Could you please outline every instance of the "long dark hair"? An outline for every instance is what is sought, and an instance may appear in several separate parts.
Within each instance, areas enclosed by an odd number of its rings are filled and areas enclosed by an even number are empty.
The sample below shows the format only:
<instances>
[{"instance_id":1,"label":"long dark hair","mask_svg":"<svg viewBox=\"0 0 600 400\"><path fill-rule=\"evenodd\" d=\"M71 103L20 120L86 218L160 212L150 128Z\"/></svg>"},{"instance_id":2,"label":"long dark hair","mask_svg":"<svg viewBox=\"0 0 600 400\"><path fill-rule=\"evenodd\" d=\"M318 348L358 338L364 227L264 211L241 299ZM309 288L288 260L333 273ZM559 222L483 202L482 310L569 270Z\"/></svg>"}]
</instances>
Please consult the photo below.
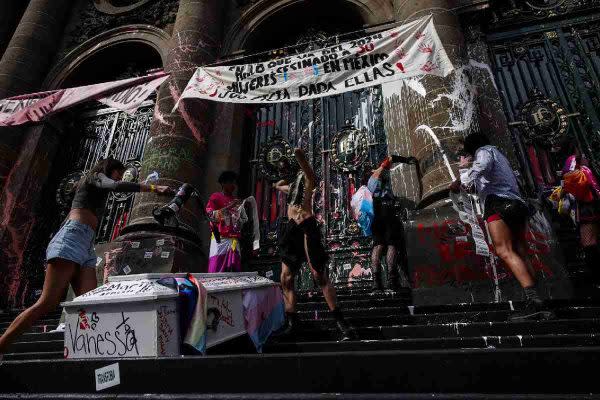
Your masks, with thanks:
<instances>
[{"instance_id":1,"label":"long dark hair","mask_svg":"<svg viewBox=\"0 0 600 400\"><path fill-rule=\"evenodd\" d=\"M482 147L490 144L489 138L485 135L481 133L476 133L467 136L462 140L465 152L469 155L474 156L477 150Z\"/></svg>"},{"instance_id":2,"label":"long dark hair","mask_svg":"<svg viewBox=\"0 0 600 400\"><path fill-rule=\"evenodd\" d=\"M112 172L116 170L119 171L125 171L126 168L122 162L111 157L109 157L98 162L93 168L88 171L87 176L90 176L95 173L101 173L109 177L111 176Z\"/></svg>"}]
</instances>

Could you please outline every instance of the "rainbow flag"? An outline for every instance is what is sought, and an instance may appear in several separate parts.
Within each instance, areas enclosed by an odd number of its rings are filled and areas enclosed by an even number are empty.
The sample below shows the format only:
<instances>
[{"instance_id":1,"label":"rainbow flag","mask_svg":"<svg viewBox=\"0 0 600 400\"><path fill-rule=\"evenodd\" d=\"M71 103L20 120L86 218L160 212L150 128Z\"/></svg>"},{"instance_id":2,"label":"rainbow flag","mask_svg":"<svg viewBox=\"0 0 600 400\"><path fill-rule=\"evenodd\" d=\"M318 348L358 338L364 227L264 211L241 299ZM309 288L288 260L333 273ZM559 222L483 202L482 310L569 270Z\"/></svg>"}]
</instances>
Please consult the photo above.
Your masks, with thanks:
<instances>
[{"instance_id":1,"label":"rainbow flag","mask_svg":"<svg viewBox=\"0 0 600 400\"><path fill-rule=\"evenodd\" d=\"M195 279L191 274L187 274L187 278L191 283L195 285L198 291L198 297L188 329L184 339L184 343L190 345L200 352L204 354L206 350L207 328L207 291L202 284Z\"/></svg>"},{"instance_id":2,"label":"rainbow flag","mask_svg":"<svg viewBox=\"0 0 600 400\"><path fill-rule=\"evenodd\" d=\"M244 290L242 293L243 309L246 331L253 342L258 352L262 353L262 348L271 334L282 326L285 320L285 311L283 297L280 286L271 286L262 289Z\"/></svg>"}]
</instances>

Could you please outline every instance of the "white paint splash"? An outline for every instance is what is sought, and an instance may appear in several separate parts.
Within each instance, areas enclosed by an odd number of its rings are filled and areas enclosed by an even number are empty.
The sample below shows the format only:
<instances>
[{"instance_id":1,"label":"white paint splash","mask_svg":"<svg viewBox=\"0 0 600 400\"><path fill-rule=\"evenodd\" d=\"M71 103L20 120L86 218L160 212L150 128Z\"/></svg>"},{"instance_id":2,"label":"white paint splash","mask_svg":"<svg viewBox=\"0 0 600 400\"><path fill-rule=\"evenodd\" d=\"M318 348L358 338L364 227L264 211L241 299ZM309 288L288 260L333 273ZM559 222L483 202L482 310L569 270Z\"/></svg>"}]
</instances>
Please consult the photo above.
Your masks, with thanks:
<instances>
[{"instance_id":1,"label":"white paint splash","mask_svg":"<svg viewBox=\"0 0 600 400\"><path fill-rule=\"evenodd\" d=\"M438 102L444 99L450 100L450 106L448 110L449 118L446 126L434 127L440 129L445 129L456 132L468 131L472 127L476 114L476 105L475 98L476 88L471 81L466 71L468 66L464 66L455 70L452 75L451 92L440 94L428 104L433 108Z\"/></svg>"},{"instance_id":2,"label":"white paint splash","mask_svg":"<svg viewBox=\"0 0 600 400\"><path fill-rule=\"evenodd\" d=\"M490 79L496 90L498 90L494 76L494 75L491 68L488 64L476 61L477 60L470 59L468 64L472 67L482 69L487 71L489 75Z\"/></svg>"},{"instance_id":3,"label":"white paint splash","mask_svg":"<svg viewBox=\"0 0 600 400\"><path fill-rule=\"evenodd\" d=\"M426 93L427 93L425 86L421 83L421 79L417 79L413 78L414 79L410 79L403 81L406 85L422 97L426 97Z\"/></svg>"},{"instance_id":4,"label":"white paint splash","mask_svg":"<svg viewBox=\"0 0 600 400\"><path fill-rule=\"evenodd\" d=\"M429 135L438 148L442 156L444 162L453 181L456 180L456 176L453 171L447 155L441 144L440 140L435 133L432 128L426 125L419 125L415 130L415 132L423 131Z\"/></svg>"}]
</instances>

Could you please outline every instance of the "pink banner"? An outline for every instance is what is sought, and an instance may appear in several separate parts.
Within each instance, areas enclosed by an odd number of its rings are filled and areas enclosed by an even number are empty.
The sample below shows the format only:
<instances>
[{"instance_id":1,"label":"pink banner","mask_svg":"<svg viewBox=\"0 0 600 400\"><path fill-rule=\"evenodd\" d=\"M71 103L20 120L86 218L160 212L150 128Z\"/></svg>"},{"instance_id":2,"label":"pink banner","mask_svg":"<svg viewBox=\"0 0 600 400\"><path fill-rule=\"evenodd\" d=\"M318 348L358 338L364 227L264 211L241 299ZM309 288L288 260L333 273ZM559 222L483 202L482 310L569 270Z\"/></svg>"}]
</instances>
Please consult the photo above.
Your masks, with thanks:
<instances>
[{"instance_id":1,"label":"pink banner","mask_svg":"<svg viewBox=\"0 0 600 400\"><path fill-rule=\"evenodd\" d=\"M163 72L151 75L79 87L12 97L0 101L0 126L10 126L42 121L49 116L89 100L95 99L112 107L131 113L135 111L168 76Z\"/></svg>"}]
</instances>

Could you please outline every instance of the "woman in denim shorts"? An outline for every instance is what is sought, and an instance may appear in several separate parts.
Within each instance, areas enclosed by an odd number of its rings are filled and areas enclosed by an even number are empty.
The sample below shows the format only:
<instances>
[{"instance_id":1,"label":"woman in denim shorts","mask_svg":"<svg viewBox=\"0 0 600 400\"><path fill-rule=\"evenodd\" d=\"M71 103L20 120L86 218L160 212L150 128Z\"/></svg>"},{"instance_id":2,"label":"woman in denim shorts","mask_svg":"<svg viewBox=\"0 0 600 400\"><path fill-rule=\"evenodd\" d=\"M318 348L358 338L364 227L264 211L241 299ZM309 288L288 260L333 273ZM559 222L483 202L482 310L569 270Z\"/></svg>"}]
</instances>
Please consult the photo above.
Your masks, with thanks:
<instances>
[{"instance_id":1,"label":"woman in denim shorts","mask_svg":"<svg viewBox=\"0 0 600 400\"><path fill-rule=\"evenodd\" d=\"M95 232L102 217L106 202L110 192L155 192L161 194L170 195L174 193L169 187L141 184L121 181L125 168L122 162L109 158L101 161L78 183L69 215L58 232L49 243L46 254L47 265L42 293L37 302L18 316L0 338L0 359L10 343L39 319L58 306L70 283L73 287L75 294L79 296L97 287L96 268L96 255L94 249Z\"/></svg>"}]
</instances>

